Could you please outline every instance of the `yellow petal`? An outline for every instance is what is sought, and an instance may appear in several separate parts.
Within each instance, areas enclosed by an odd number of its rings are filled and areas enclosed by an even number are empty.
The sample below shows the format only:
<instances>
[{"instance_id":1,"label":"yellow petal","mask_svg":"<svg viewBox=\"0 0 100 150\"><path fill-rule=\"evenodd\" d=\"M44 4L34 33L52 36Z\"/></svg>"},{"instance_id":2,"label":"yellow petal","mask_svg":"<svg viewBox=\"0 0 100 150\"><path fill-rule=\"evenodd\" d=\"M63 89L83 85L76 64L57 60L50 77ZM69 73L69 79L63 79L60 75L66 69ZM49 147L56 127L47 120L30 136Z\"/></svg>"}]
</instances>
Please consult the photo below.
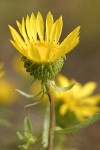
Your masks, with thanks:
<instances>
[{"instance_id":1,"label":"yellow petal","mask_svg":"<svg viewBox=\"0 0 100 150\"><path fill-rule=\"evenodd\" d=\"M59 48L58 52L57 57L60 57L61 55L61 57L68 53L72 50L73 50L75 46L79 43L79 36L78 38L80 26L78 27L71 32L60 45Z\"/></svg>"},{"instance_id":2,"label":"yellow petal","mask_svg":"<svg viewBox=\"0 0 100 150\"><path fill-rule=\"evenodd\" d=\"M63 24L62 20L62 16L58 19L57 23L57 27L56 30L55 38L56 44L58 42L62 32L62 28Z\"/></svg>"},{"instance_id":3,"label":"yellow petal","mask_svg":"<svg viewBox=\"0 0 100 150\"><path fill-rule=\"evenodd\" d=\"M32 13L30 20L30 28L32 36L35 42L37 39L37 33L36 20L35 15Z\"/></svg>"},{"instance_id":4,"label":"yellow petal","mask_svg":"<svg viewBox=\"0 0 100 150\"><path fill-rule=\"evenodd\" d=\"M37 47L35 47L31 45L30 46L29 48L28 46L28 52L27 50L28 58L34 61L35 62L39 62L39 59L41 62L41 59L39 51L38 52Z\"/></svg>"},{"instance_id":5,"label":"yellow petal","mask_svg":"<svg viewBox=\"0 0 100 150\"><path fill-rule=\"evenodd\" d=\"M96 88L96 86L97 86L95 82L89 82L85 84L81 89L79 93L79 97L81 98L91 95Z\"/></svg>"},{"instance_id":6,"label":"yellow petal","mask_svg":"<svg viewBox=\"0 0 100 150\"><path fill-rule=\"evenodd\" d=\"M21 34L22 30L22 25L17 21L16 21L18 28Z\"/></svg>"},{"instance_id":7,"label":"yellow petal","mask_svg":"<svg viewBox=\"0 0 100 150\"><path fill-rule=\"evenodd\" d=\"M65 87L70 85L68 84L70 84L68 79L66 79L68 78L62 75L60 73L57 77L57 85L61 87Z\"/></svg>"},{"instance_id":8,"label":"yellow petal","mask_svg":"<svg viewBox=\"0 0 100 150\"><path fill-rule=\"evenodd\" d=\"M62 116L66 114L68 110L68 105L66 103L62 105L61 106L59 110L59 111Z\"/></svg>"},{"instance_id":9,"label":"yellow petal","mask_svg":"<svg viewBox=\"0 0 100 150\"><path fill-rule=\"evenodd\" d=\"M94 106L98 104L100 101L100 95L99 94L94 96L84 98L83 100L82 98L81 104L86 105L90 105L90 106L94 105Z\"/></svg>"},{"instance_id":10,"label":"yellow petal","mask_svg":"<svg viewBox=\"0 0 100 150\"><path fill-rule=\"evenodd\" d=\"M50 11L47 15L46 20L46 41L50 41L50 36L53 24L54 20L53 22L53 16Z\"/></svg>"},{"instance_id":11,"label":"yellow petal","mask_svg":"<svg viewBox=\"0 0 100 150\"><path fill-rule=\"evenodd\" d=\"M36 22L37 26L37 30L40 40L43 40L44 38L44 22L42 16L40 12L38 12L37 17L37 24Z\"/></svg>"},{"instance_id":12,"label":"yellow petal","mask_svg":"<svg viewBox=\"0 0 100 150\"><path fill-rule=\"evenodd\" d=\"M76 40L79 34L80 26L79 26L73 30L64 40L60 45L62 47L66 45L71 44L74 40L75 42L75 38Z\"/></svg>"},{"instance_id":13,"label":"yellow petal","mask_svg":"<svg viewBox=\"0 0 100 150\"><path fill-rule=\"evenodd\" d=\"M17 25L21 34L23 37L26 43L29 43L28 37L26 33L25 26L25 22L23 17L22 22L22 26L17 20Z\"/></svg>"},{"instance_id":14,"label":"yellow petal","mask_svg":"<svg viewBox=\"0 0 100 150\"><path fill-rule=\"evenodd\" d=\"M10 26L9 26L12 36L16 44L17 43L21 48L25 49L26 47L25 43L22 39L21 37L15 29Z\"/></svg>"},{"instance_id":15,"label":"yellow petal","mask_svg":"<svg viewBox=\"0 0 100 150\"><path fill-rule=\"evenodd\" d=\"M79 37L78 37L75 39L70 43L68 43L62 47L60 46L62 45L60 45L56 55L56 58L58 58L62 57L66 54L70 52L70 51L74 49L79 42Z\"/></svg>"},{"instance_id":16,"label":"yellow petal","mask_svg":"<svg viewBox=\"0 0 100 150\"><path fill-rule=\"evenodd\" d=\"M60 37L62 30L62 17L60 17L53 25L50 37L50 41L55 41L57 43Z\"/></svg>"},{"instance_id":17,"label":"yellow petal","mask_svg":"<svg viewBox=\"0 0 100 150\"><path fill-rule=\"evenodd\" d=\"M11 40L10 41L15 48L22 54L26 56L26 54L25 50L21 47L20 46L20 45Z\"/></svg>"},{"instance_id":18,"label":"yellow petal","mask_svg":"<svg viewBox=\"0 0 100 150\"><path fill-rule=\"evenodd\" d=\"M26 28L27 34L30 40L32 39L32 37L30 29L30 19L28 15L27 14L26 21Z\"/></svg>"}]
</instances>

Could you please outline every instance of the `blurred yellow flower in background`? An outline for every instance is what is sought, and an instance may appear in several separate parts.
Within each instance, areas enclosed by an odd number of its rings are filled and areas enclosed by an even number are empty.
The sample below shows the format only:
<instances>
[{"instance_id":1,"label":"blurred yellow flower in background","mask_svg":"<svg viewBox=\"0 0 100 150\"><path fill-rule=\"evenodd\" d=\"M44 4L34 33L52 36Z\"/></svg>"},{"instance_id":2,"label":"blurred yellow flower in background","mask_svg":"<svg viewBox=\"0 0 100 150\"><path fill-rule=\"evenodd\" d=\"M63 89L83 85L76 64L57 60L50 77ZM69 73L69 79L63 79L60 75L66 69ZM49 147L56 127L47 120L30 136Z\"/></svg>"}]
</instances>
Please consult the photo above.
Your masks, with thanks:
<instances>
[{"instance_id":1,"label":"blurred yellow flower in background","mask_svg":"<svg viewBox=\"0 0 100 150\"><path fill-rule=\"evenodd\" d=\"M11 104L15 102L16 98L16 93L14 89L15 89L15 88L12 82L11 82L7 79L3 78L1 79L0 80L0 104Z\"/></svg>"},{"instance_id":2,"label":"blurred yellow flower in background","mask_svg":"<svg viewBox=\"0 0 100 150\"><path fill-rule=\"evenodd\" d=\"M4 75L4 71L2 71L4 64L2 63L0 63L0 77L1 77Z\"/></svg>"},{"instance_id":3,"label":"blurred yellow flower in background","mask_svg":"<svg viewBox=\"0 0 100 150\"><path fill-rule=\"evenodd\" d=\"M9 81L9 80L5 78L1 78L4 74L6 72L2 71L4 64L2 63L0 63L0 104L10 104L14 102L16 98L16 94L14 90L15 89L13 83Z\"/></svg>"},{"instance_id":4,"label":"blurred yellow flower in background","mask_svg":"<svg viewBox=\"0 0 100 150\"><path fill-rule=\"evenodd\" d=\"M75 29L65 38L61 44L59 43L59 39L62 32L63 21L62 20L62 16L54 22L53 16L50 11L49 14L48 12L46 19L46 24L44 27L44 23L43 18L40 12L39 11L36 17L35 16L33 12L30 17L28 15L25 20L23 17L22 22L23 23L19 23L17 20L17 24L20 34L16 31L13 27L9 26L13 39L11 42L16 49L28 59L33 61L33 62L42 64L47 63L51 63L57 60L61 57L62 57L73 49L79 42L79 34L80 26L79 26ZM46 30L44 33L45 27L46 25Z\"/></svg>"},{"instance_id":5,"label":"blurred yellow flower in background","mask_svg":"<svg viewBox=\"0 0 100 150\"><path fill-rule=\"evenodd\" d=\"M90 117L95 114L95 113L100 112L100 107L98 105L100 101L100 94L93 96L90 95L94 92L94 89L95 91L97 85L96 84L95 82L88 82L84 85L79 84L81 83L76 83L76 85L70 90L66 92L62 93L53 92L54 94L55 99L57 99L57 101L61 100L62 102L62 103L59 110L60 115L64 116L65 115L69 112L73 112L79 121L83 121L85 118ZM67 78L61 75L60 74L57 78L57 80L58 86L63 87L68 86L75 80L70 80Z\"/></svg>"}]
</instances>

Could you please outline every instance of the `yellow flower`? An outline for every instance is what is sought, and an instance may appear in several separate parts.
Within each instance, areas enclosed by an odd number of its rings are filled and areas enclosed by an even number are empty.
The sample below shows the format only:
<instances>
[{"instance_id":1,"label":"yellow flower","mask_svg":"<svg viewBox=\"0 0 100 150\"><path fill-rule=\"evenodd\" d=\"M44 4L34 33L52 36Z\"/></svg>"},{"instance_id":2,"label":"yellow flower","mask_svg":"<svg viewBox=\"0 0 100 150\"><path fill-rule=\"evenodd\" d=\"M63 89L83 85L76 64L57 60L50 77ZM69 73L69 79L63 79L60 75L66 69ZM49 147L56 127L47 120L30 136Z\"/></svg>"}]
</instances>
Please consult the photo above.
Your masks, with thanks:
<instances>
[{"instance_id":1,"label":"yellow flower","mask_svg":"<svg viewBox=\"0 0 100 150\"><path fill-rule=\"evenodd\" d=\"M79 121L83 121L85 118L90 117L95 114L95 113L100 112L100 107L98 105L100 101L100 94L93 96L91 96L91 95L95 89L96 87L96 83L94 82L89 82L84 85L80 85L82 84L78 83L70 90L66 92L62 93L58 93L54 92L54 95L56 99L61 100L62 100L62 106L61 104L60 109L59 111L61 115L66 115L66 114L68 111L73 112ZM58 85L62 87L69 86L72 82L74 80L69 80L65 77L61 75L59 75L57 79L58 83Z\"/></svg>"},{"instance_id":2,"label":"yellow flower","mask_svg":"<svg viewBox=\"0 0 100 150\"><path fill-rule=\"evenodd\" d=\"M0 79L0 104L10 104L14 102L15 102L16 96L16 92L13 90L15 89L13 84L7 79L2 79L4 78Z\"/></svg>"},{"instance_id":3,"label":"yellow flower","mask_svg":"<svg viewBox=\"0 0 100 150\"><path fill-rule=\"evenodd\" d=\"M1 71L4 65L3 63L0 63L0 76L1 78L4 74L4 71Z\"/></svg>"},{"instance_id":4,"label":"yellow flower","mask_svg":"<svg viewBox=\"0 0 100 150\"><path fill-rule=\"evenodd\" d=\"M54 22L53 16L50 11L47 15L46 20L45 26L44 23L43 18L40 12L39 12L35 18L35 16L33 12L30 17L28 15L25 20L23 17L22 22L23 23L19 23L17 20L17 24L20 34L16 31L13 27L9 26L13 39L11 42L16 49L23 55L28 59L31 60L36 63L43 64L47 63L51 63L57 60L62 57L73 49L79 42L79 34L80 26L79 26L75 29L64 39L62 43L59 42L60 37L62 30L63 23L62 18L62 16ZM46 31L44 31L45 29L46 27Z\"/></svg>"}]
</instances>

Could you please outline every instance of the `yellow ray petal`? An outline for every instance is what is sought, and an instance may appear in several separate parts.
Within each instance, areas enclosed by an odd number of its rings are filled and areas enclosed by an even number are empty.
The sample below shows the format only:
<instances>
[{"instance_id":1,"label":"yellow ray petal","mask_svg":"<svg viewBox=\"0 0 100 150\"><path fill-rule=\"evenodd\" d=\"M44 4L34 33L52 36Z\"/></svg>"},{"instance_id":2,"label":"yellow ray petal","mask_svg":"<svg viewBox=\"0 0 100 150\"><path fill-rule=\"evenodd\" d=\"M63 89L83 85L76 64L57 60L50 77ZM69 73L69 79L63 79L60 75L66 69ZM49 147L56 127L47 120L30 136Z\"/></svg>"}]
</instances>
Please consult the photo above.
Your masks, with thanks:
<instances>
[{"instance_id":1,"label":"yellow ray petal","mask_svg":"<svg viewBox=\"0 0 100 150\"><path fill-rule=\"evenodd\" d=\"M67 44L62 47L60 46L57 52L56 58L57 56L58 58L61 57L65 56L64 55L68 53L76 47L76 46L79 42L79 37L78 37L71 42L68 43L70 44Z\"/></svg>"},{"instance_id":2,"label":"yellow ray petal","mask_svg":"<svg viewBox=\"0 0 100 150\"><path fill-rule=\"evenodd\" d=\"M13 41L11 39L10 41L15 48L22 54L26 56L26 54L25 50L21 47L19 46L21 45L19 45Z\"/></svg>"},{"instance_id":3,"label":"yellow ray petal","mask_svg":"<svg viewBox=\"0 0 100 150\"><path fill-rule=\"evenodd\" d=\"M53 21L53 16L50 11L47 15L46 20L46 36L45 34L46 38L45 36L46 41L50 41L50 36L53 24L54 20Z\"/></svg>"},{"instance_id":4,"label":"yellow ray petal","mask_svg":"<svg viewBox=\"0 0 100 150\"><path fill-rule=\"evenodd\" d=\"M28 51L27 52L28 58L34 61L35 62L39 62L39 59L41 62L41 59L39 51L36 49L38 48L31 45L32 46L28 47Z\"/></svg>"},{"instance_id":5,"label":"yellow ray petal","mask_svg":"<svg viewBox=\"0 0 100 150\"><path fill-rule=\"evenodd\" d=\"M40 40L43 40L44 38L44 22L42 16L40 12L38 12L37 17L37 24L36 22L37 26L37 30Z\"/></svg>"},{"instance_id":6,"label":"yellow ray petal","mask_svg":"<svg viewBox=\"0 0 100 150\"><path fill-rule=\"evenodd\" d=\"M60 74L57 78L57 82L58 86L63 87L69 86L69 84L70 84L68 79L64 76Z\"/></svg>"},{"instance_id":7,"label":"yellow ray petal","mask_svg":"<svg viewBox=\"0 0 100 150\"><path fill-rule=\"evenodd\" d=\"M84 100L83 98L81 102L84 106L84 103L86 105L90 105L90 106L94 105L94 106L98 104L100 101L100 94L93 96L84 98Z\"/></svg>"},{"instance_id":8,"label":"yellow ray petal","mask_svg":"<svg viewBox=\"0 0 100 150\"><path fill-rule=\"evenodd\" d=\"M55 38L56 44L58 42L62 32L62 28L63 24L62 20L62 16L58 19L57 23L57 27L56 30Z\"/></svg>"},{"instance_id":9,"label":"yellow ray petal","mask_svg":"<svg viewBox=\"0 0 100 150\"><path fill-rule=\"evenodd\" d=\"M21 34L22 30L22 25L18 22L20 21L16 21L18 28Z\"/></svg>"},{"instance_id":10,"label":"yellow ray petal","mask_svg":"<svg viewBox=\"0 0 100 150\"><path fill-rule=\"evenodd\" d=\"M81 98L91 95L96 88L97 86L95 82L89 82L85 84L81 89L78 96Z\"/></svg>"},{"instance_id":11,"label":"yellow ray petal","mask_svg":"<svg viewBox=\"0 0 100 150\"><path fill-rule=\"evenodd\" d=\"M68 110L68 105L66 103L62 105L61 106L59 110L59 111L62 116L66 114Z\"/></svg>"},{"instance_id":12,"label":"yellow ray petal","mask_svg":"<svg viewBox=\"0 0 100 150\"><path fill-rule=\"evenodd\" d=\"M75 38L76 40L79 34L80 26L79 26L73 30L64 40L60 45L62 47L71 43L74 41L75 41Z\"/></svg>"},{"instance_id":13,"label":"yellow ray petal","mask_svg":"<svg viewBox=\"0 0 100 150\"><path fill-rule=\"evenodd\" d=\"M25 49L26 47L25 43L22 39L21 37L15 29L9 25L10 30L13 38L16 44L17 42L18 46L19 44L21 48Z\"/></svg>"},{"instance_id":14,"label":"yellow ray petal","mask_svg":"<svg viewBox=\"0 0 100 150\"><path fill-rule=\"evenodd\" d=\"M55 41L57 43L60 37L62 30L62 17L60 17L53 25L52 30L50 36L50 41Z\"/></svg>"},{"instance_id":15,"label":"yellow ray petal","mask_svg":"<svg viewBox=\"0 0 100 150\"><path fill-rule=\"evenodd\" d=\"M23 37L26 43L29 43L28 37L26 33L25 26L25 22L23 17L22 22L22 26L17 20L17 25L21 34Z\"/></svg>"},{"instance_id":16,"label":"yellow ray petal","mask_svg":"<svg viewBox=\"0 0 100 150\"><path fill-rule=\"evenodd\" d=\"M36 20L35 16L32 12L30 19L30 26L31 34L35 42L37 39L37 33Z\"/></svg>"},{"instance_id":17,"label":"yellow ray petal","mask_svg":"<svg viewBox=\"0 0 100 150\"><path fill-rule=\"evenodd\" d=\"M30 29L30 19L28 15L27 14L26 21L26 29L28 36L31 41L32 37Z\"/></svg>"}]
</instances>

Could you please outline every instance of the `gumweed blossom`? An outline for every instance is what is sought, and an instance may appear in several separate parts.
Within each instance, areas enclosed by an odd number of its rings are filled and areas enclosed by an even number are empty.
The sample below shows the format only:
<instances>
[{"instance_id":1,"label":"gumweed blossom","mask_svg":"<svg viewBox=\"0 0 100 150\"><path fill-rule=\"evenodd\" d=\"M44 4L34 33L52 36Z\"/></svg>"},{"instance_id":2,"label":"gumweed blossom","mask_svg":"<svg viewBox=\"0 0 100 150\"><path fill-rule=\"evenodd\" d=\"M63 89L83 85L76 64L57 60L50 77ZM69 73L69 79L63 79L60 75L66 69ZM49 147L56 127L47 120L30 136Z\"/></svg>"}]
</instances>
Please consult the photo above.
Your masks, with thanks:
<instances>
[{"instance_id":1,"label":"gumweed blossom","mask_svg":"<svg viewBox=\"0 0 100 150\"><path fill-rule=\"evenodd\" d=\"M79 26L72 31L60 44L59 40L62 32L62 29L63 23L62 16L59 18L54 22L53 15L49 11L46 18L46 22L44 22L43 18L40 12L39 11L36 17L33 12L30 17L28 16L27 15L26 19L22 18L22 22L20 24L17 20L17 24L19 31L19 33L12 27L9 25L10 30L13 38L13 40L10 40L13 46L23 55L22 59L24 63L24 67L27 69L25 70L31 74L29 75L33 75L34 77L35 78L44 82L48 81L46 80L51 80L55 78L55 77L60 71L62 67L64 62L65 54L69 53L70 51L74 49L74 48L79 42L79 34L80 26Z\"/></svg>"},{"instance_id":2,"label":"gumweed blossom","mask_svg":"<svg viewBox=\"0 0 100 150\"><path fill-rule=\"evenodd\" d=\"M67 114L69 112L73 112L78 120L81 121L82 121L86 118L90 117L96 113L100 112L100 106L99 108L100 98L100 94L96 95L92 95L92 94L96 88L97 86L97 84L96 83L91 81L92 82L87 82L86 84L82 85L79 83L78 83L70 90L63 93L59 93L54 91L53 93L56 100L57 102L62 101L62 104L60 106L59 112L61 116L63 116ZM75 80L70 80L64 76L60 75L57 78L57 82L60 87L70 86L69 85Z\"/></svg>"}]
</instances>

